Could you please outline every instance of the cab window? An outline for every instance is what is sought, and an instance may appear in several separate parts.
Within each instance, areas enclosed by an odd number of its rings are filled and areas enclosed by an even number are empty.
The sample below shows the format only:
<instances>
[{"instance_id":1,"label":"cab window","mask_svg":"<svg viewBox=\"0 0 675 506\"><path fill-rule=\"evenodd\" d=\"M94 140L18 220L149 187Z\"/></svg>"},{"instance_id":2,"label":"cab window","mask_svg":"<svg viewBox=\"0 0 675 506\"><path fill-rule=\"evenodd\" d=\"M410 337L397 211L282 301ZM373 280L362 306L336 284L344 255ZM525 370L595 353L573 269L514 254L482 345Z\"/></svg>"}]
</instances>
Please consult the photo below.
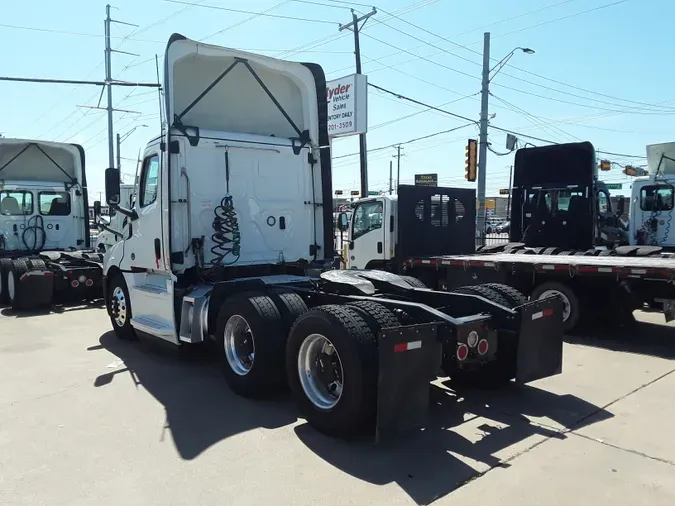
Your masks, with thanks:
<instances>
[{"instance_id":1,"label":"cab window","mask_svg":"<svg viewBox=\"0 0 675 506\"><path fill-rule=\"evenodd\" d=\"M44 191L38 193L39 205L39 210L41 215L52 216L68 216L71 212L71 206L70 195L66 192Z\"/></svg>"},{"instance_id":2,"label":"cab window","mask_svg":"<svg viewBox=\"0 0 675 506\"><path fill-rule=\"evenodd\" d=\"M383 205L382 201L374 201L361 204L355 210L353 218L353 235L352 237L354 240L374 230L382 228L382 221Z\"/></svg>"},{"instance_id":3,"label":"cab window","mask_svg":"<svg viewBox=\"0 0 675 506\"><path fill-rule=\"evenodd\" d=\"M669 211L673 209L673 186L667 185L651 185L642 188L640 194L640 208L644 211Z\"/></svg>"},{"instance_id":4,"label":"cab window","mask_svg":"<svg viewBox=\"0 0 675 506\"><path fill-rule=\"evenodd\" d=\"M145 159L143 166L143 170L141 178L140 199L140 206L144 207L156 202L158 187L159 163L159 158L156 154Z\"/></svg>"},{"instance_id":5,"label":"cab window","mask_svg":"<svg viewBox=\"0 0 675 506\"><path fill-rule=\"evenodd\" d=\"M611 213L610 205L610 201L607 193L600 191L597 198L598 202L599 212L601 214L606 214Z\"/></svg>"},{"instance_id":6,"label":"cab window","mask_svg":"<svg viewBox=\"0 0 675 506\"><path fill-rule=\"evenodd\" d=\"M0 214L7 216L20 216L31 215L33 211L32 192L20 191L4 191L0 192Z\"/></svg>"}]
</instances>

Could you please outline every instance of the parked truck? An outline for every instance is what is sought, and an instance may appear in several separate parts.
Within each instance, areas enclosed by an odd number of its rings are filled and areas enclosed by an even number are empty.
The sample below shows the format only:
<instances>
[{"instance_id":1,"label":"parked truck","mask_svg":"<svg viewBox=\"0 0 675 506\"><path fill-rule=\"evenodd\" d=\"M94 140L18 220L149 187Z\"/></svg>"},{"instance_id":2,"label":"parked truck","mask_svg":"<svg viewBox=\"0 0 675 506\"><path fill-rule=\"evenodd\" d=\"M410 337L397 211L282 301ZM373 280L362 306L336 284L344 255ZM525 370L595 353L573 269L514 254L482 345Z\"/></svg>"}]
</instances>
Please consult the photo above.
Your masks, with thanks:
<instances>
[{"instance_id":1,"label":"parked truck","mask_svg":"<svg viewBox=\"0 0 675 506\"><path fill-rule=\"evenodd\" d=\"M508 285L535 301L555 294L562 299L564 330L572 330L584 315L621 322L630 321L634 310L645 307L662 309L668 322L675 317L675 260L669 254L669 231L673 205L673 189L668 150L670 145L648 148L652 176L637 179L632 188L630 221L627 225L620 220L624 208L613 209L606 185L598 180L594 146L587 142L518 150L515 158L509 243L485 246L476 254L472 240L460 242L456 239L475 227L475 196L473 190L400 186L397 195L364 199L355 206L351 223L341 219L342 228L349 229L348 269L379 269L416 277L433 289L467 291L466 285L481 285L468 291L501 293L494 299L506 304L515 294L502 287Z\"/></svg>"},{"instance_id":2,"label":"parked truck","mask_svg":"<svg viewBox=\"0 0 675 506\"><path fill-rule=\"evenodd\" d=\"M63 302L100 297L102 258L90 249L90 237L84 151L80 145L32 140L0 138L0 304L8 303L15 309L30 309Z\"/></svg>"},{"instance_id":3,"label":"parked truck","mask_svg":"<svg viewBox=\"0 0 675 506\"><path fill-rule=\"evenodd\" d=\"M124 340L146 334L184 348L210 342L232 391L247 397L271 396L287 383L303 417L316 429L335 436L375 431L380 438L423 423L431 379L444 370L454 381L495 385L513 378L522 383L560 373L562 355L561 305L558 298L504 306L486 297L418 288L416 280L380 271L334 270L331 162L328 138L326 81L320 65L295 63L197 42L176 34L167 43L164 60L166 125L162 133L146 146L137 179L136 199L132 208L121 206L119 171L106 169L106 198L109 205L129 218L128 231L104 256L105 299L114 332Z\"/></svg>"}]
</instances>

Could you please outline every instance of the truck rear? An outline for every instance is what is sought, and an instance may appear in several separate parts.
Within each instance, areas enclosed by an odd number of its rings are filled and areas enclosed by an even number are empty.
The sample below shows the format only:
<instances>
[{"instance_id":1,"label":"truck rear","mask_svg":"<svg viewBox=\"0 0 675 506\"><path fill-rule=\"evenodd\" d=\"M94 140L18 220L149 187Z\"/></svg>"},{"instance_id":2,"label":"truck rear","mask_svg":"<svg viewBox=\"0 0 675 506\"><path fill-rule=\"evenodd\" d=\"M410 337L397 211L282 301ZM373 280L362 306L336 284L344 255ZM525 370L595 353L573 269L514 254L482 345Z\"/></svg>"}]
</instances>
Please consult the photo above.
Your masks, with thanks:
<instances>
[{"instance_id":1,"label":"truck rear","mask_svg":"<svg viewBox=\"0 0 675 506\"><path fill-rule=\"evenodd\" d=\"M115 334L126 340L146 334L184 348L208 342L231 389L244 397L270 397L287 383L302 416L315 428L328 434L344 436L367 432L385 437L422 424L427 410L430 380L445 371L454 381L496 385L514 379L524 382L560 373L562 358L561 308L557 299L505 306L475 294L449 293L420 287L415 280L377 270L334 270L331 161L328 135L325 75L319 65L290 62L197 42L176 34L170 38L165 54L166 118L163 132L147 144L137 179L136 198L131 209L121 205L119 170L112 168L106 170L106 197L109 205L128 218L128 232L106 252L104 263L105 302Z\"/></svg>"},{"instance_id":2,"label":"truck rear","mask_svg":"<svg viewBox=\"0 0 675 506\"><path fill-rule=\"evenodd\" d=\"M43 141L1 138L0 143L0 247L0 303L10 303L14 309L29 309L61 302L97 297L100 293L101 271L101 258L90 250L90 237L84 151L79 145Z\"/></svg>"}]
</instances>

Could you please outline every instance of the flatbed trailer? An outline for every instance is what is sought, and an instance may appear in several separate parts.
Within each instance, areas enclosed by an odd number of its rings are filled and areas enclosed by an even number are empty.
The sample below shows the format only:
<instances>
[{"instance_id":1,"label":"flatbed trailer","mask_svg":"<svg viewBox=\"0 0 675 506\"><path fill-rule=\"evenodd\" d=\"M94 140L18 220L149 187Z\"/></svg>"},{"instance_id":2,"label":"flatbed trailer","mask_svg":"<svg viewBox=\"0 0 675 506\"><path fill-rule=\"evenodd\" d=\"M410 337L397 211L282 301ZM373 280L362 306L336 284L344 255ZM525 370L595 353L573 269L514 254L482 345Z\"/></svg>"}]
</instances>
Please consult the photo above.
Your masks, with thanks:
<instances>
[{"instance_id":1,"label":"flatbed trailer","mask_svg":"<svg viewBox=\"0 0 675 506\"><path fill-rule=\"evenodd\" d=\"M660 306L668 322L675 318L675 258L667 256L620 256L599 251L594 254L578 252L560 252L555 255L555 248L547 254L536 254L542 250L522 247L498 253L414 257L404 260L401 265L405 273L422 280L430 287L450 291L460 286L475 284L503 283L513 287L534 299L544 298L553 295L560 295L563 301L565 330L570 330L575 327L583 316L603 317L619 321L631 318L632 311L647 306L654 308Z\"/></svg>"}]
</instances>

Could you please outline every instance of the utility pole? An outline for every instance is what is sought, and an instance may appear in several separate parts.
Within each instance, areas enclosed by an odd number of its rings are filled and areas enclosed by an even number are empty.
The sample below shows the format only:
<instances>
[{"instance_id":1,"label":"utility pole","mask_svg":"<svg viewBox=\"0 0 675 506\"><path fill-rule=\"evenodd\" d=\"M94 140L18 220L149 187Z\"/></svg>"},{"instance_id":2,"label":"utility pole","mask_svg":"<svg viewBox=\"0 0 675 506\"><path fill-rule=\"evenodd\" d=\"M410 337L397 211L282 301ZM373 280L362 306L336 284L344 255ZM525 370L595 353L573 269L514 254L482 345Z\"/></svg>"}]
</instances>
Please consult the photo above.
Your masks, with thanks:
<instances>
[{"instance_id":1,"label":"utility pole","mask_svg":"<svg viewBox=\"0 0 675 506\"><path fill-rule=\"evenodd\" d=\"M488 139L488 118L490 70L490 33L485 31L484 36L483 63L481 99L480 127L479 146L479 158L477 188L478 212L477 211L476 235L480 245L485 245L485 219L486 175Z\"/></svg>"},{"instance_id":2,"label":"utility pole","mask_svg":"<svg viewBox=\"0 0 675 506\"><path fill-rule=\"evenodd\" d=\"M117 155L116 166L118 170L121 170L121 144L120 135L118 132L116 135L116 146L117 150L116 153Z\"/></svg>"},{"instance_id":3,"label":"utility pole","mask_svg":"<svg viewBox=\"0 0 675 506\"><path fill-rule=\"evenodd\" d=\"M390 164L389 179L389 194L391 195L393 191L392 183L393 167L393 162L394 161L390 160Z\"/></svg>"},{"instance_id":4,"label":"utility pole","mask_svg":"<svg viewBox=\"0 0 675 506\"><path fill-rule=\"evenodd\" d=\"M400 184L400 179L401 157L402 155L401 151L402 147L400 144L396 147L397 149L397 154L393 156L398 159L397 160L397 175L396 182L397 194L398 192L398 187Z\"/></svg>"},{"instance_id":5,"label":"utility pole","mask_svg":"<svg viewBox=\"0 0 675 506\"><path fill-rule=\"evenodd\" d=\"M111 76L111 53L110 34L111 22L110 11L111 7L108 3L106 6L105 33L105 77L107 92L107 112L108 134L109 167L114 167L113 133L113 114Z\"/></svg>"},{"instance_id":6,"label":"utility pole","mask_svg":"<svg viewBox=\"0 0 675 506\"><path fill-rule=\"evenodd\" d=\"M345 25L340 25L339 31L351 28L354 34L354 42L356 65L356 74L362 74L359 36L359 32L369 18L378 12L374 7L371 12L360 17L357 16L353 9L351 10L352 16L352 22ZM361 196L367 196L368 192L367 157L366 133L359 134L360 156ZM360 27L359 22L363 22Z\"/></svg>"},{"instance_id":7,"label":"utility pole","mask_svg":"<svg viewBox=\"0 0 675 506\"><path fill-rule=\"evenodd\" d=\"M510 207L511 199L512 183L513 165L510 166L509 184L508 189L509 191L507 199L507 221L510 217Z\"/></svg>"}]
</instances>

